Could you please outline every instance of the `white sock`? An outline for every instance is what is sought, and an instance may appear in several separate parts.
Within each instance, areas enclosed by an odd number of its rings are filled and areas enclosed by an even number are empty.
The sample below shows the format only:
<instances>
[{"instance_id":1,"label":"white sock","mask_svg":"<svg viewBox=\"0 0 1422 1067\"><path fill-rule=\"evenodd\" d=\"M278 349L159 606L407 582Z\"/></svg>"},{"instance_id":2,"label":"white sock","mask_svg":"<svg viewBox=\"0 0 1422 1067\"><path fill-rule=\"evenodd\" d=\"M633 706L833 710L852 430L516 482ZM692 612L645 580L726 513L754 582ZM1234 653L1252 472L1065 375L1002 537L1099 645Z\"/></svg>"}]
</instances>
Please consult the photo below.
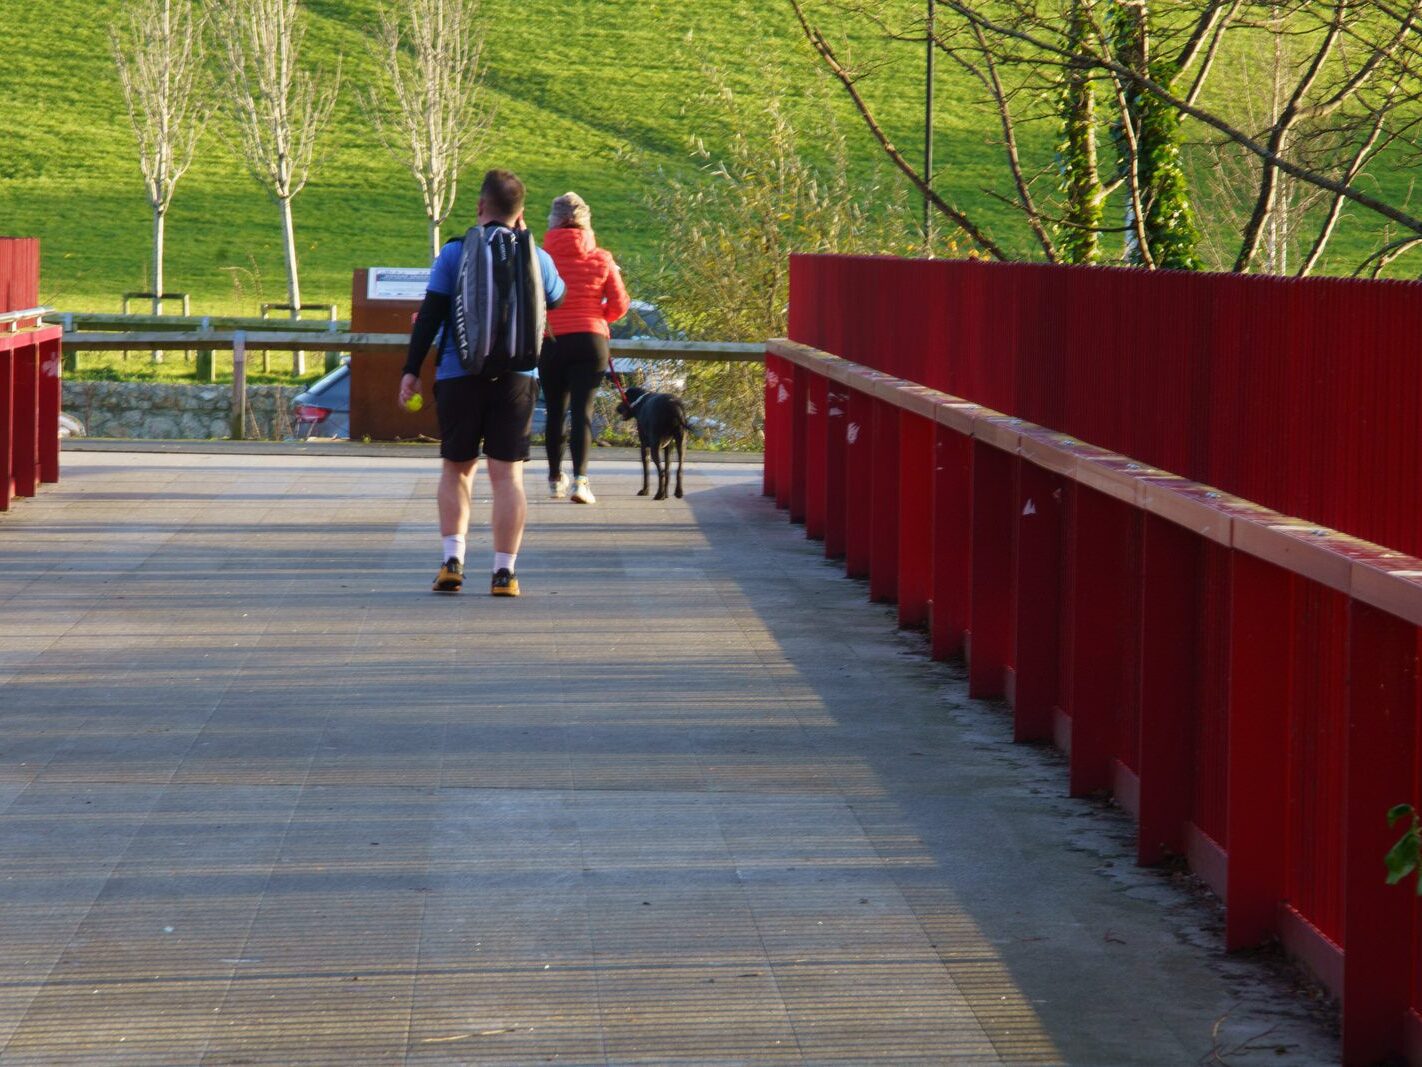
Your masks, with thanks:
<instances>
[{"instance_id":1,"label":"white sock","mask_svg":"<svg viewBox=\"0 0 1422 1067\"><path fill-rule=\"evenodd\" d=\"M502 569L507 569L511 574L516 572L515 565L517 554L495 552L493 568L495 572Z\"/></svg>"},{"instance_id":2,"label":"white sock","mask_svg":"<svg viewBox=\"0 0 1422 1067\"><path fill-rule=\"evenodd\" d=\"M466 551L466 537L462 535L451 535L442 537L444 559L454 558L463 563Z\"/></svg>"}]
</instances>

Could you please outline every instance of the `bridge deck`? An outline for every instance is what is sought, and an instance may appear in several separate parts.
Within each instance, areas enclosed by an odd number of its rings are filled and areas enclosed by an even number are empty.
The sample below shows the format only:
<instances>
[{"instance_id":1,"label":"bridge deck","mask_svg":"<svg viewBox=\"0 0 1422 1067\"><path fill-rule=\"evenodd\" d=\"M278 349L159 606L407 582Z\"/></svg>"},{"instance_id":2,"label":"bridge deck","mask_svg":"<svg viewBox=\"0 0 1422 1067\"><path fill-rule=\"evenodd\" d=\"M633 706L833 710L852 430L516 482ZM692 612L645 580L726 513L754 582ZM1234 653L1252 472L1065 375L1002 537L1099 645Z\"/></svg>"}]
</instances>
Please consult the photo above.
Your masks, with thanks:
<instances>
[{"instance_id":1,"label":"bridge deck","mask_svg":"<svg viewBox=\"0 0 1422 1067\"><path fill-rule=\"evenodd\" d=\"M1165 878L1131 869L1125 825L1062 795L1065 778L1049 754L1010 747L999 713L968 703L955 670L931 662L759 497L756 466L697 464L684 503L636 499L631 463L598 466L596 508L533 498L520 601L431 596L433 461L419 458L70 454L61 486L0 520L0 1061L11 1063L909 1062L1139 1064L1330 1062L1333 1040L1256 964L1221 960L1188 897ZM470 555L480 573L489 545L481 536Z\"/></svg>"}]
</instances>

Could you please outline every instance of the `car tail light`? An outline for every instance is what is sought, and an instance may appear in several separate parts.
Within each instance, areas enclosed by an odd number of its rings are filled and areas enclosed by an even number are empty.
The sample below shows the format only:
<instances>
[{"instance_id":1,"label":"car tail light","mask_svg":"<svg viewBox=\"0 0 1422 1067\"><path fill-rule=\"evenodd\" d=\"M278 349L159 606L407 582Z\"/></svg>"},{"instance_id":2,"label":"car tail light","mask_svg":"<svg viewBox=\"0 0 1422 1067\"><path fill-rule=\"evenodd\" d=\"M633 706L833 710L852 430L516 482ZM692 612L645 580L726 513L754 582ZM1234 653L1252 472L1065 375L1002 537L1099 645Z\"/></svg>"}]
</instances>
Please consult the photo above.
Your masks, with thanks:
<instances>
[{"instance_id":1,"label":"car tail light","mask_svg":"<svg viewBox=\"0 0 1422 1067\"><path fill-rule=\"evenodd\" d=\"M331 410L309 405L298 405L295 410L295 415L298 421L314 423L322 422L331 414Z\"/></svg>"}]
</instances>

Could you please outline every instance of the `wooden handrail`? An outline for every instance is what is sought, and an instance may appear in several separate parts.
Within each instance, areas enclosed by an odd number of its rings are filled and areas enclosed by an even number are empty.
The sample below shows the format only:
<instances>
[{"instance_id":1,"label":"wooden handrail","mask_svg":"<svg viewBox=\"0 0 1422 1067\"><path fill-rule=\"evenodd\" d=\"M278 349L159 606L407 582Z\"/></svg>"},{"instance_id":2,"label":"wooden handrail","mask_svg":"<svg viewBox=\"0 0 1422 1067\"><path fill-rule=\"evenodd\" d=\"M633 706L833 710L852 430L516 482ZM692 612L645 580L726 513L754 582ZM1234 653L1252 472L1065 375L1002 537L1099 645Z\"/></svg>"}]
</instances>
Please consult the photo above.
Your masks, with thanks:
<instances>
[{"instance_id":1,"label":"wooden handrail","mask_svg":"<svg viewBox=\"0 0 1422 1067\"><path fill-rule=\"evenodd\" d=\"M1269 508L1041 426L785 339L772 339L764 347L771 354L885 402L984 442L1200 535L1332 589L1422 627L1422 560Z\"/></svg>"}]
</instances>

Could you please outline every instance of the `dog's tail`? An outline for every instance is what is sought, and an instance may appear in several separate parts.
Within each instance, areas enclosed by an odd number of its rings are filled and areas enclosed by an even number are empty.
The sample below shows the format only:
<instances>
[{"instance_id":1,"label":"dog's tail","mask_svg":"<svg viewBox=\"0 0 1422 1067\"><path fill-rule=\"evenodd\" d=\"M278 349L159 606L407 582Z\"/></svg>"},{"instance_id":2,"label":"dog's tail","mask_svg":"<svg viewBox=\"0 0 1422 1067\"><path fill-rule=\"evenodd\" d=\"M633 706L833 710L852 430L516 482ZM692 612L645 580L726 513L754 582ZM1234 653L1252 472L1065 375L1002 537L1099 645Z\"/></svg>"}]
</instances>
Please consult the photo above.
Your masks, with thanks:
<instances>
[{"instance_id":1,"label":"dog's tail","mask_svg":"<svg viewBox=\"0 0 1422 1067\"><path fill-rule=\"evenodd\" d=\"M690 425L684 404L681 399L673 397L671 406L673 414L672 421L674 432L677 437L684 437L689 430Z\"/></svg>"}]
</instances>

